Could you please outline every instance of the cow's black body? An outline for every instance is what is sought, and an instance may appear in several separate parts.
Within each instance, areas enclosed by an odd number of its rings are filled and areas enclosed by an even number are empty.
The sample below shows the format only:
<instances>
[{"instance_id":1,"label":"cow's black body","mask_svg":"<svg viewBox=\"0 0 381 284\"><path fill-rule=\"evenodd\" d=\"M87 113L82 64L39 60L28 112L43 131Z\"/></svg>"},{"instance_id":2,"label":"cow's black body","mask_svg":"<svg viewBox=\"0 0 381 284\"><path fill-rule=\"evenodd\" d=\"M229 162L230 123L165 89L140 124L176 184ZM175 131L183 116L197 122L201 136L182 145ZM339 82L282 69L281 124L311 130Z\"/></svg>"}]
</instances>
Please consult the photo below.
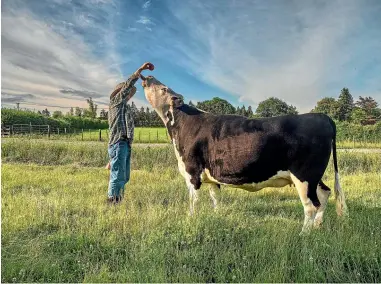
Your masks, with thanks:
<instances>
[{"instance_id":1,"label":"cow's black body","mask_svg":"<svg viewBox=\"0 0 381 284\"><path fill-rule=\"evenodd\" d=\"M239 185L263 182L276 175L278 171L289 171L302 182L308 181L308 196L317 208L320 204L315 190L323 175L328 163L332 147L336 134L335 124L328 116L321 114L290 115L272 118L252 119L234 115L215 115L203 112L188 105L184 104L173 108L173 112L168 112L169 120L167 124L168 131L171 137L175 141L176 147L185 165L186 171L191 177L191 182L197 190L201 185L201 174L206 168L217 181L226 184Z\"/></svg>"}]
</instances>

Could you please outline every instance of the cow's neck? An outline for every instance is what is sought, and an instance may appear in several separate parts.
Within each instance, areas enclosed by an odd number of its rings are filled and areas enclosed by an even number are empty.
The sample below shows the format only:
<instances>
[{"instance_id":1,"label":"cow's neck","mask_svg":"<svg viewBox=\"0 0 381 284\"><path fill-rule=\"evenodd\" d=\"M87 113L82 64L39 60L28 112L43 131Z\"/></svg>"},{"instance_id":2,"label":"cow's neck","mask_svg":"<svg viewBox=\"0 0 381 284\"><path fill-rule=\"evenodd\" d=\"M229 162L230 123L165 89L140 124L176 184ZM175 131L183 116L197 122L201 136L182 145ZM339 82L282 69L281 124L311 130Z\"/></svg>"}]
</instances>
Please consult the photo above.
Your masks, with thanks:
<instances>
[{"instance_id":1,"label":"cow's neck","mask_svg":"<svg viewBox=\"0 0 381 284\"><path fill-rule=\"evenodd\" d=\"M163 121L163 122L165 126L168 120L167 118L166 120L166 115L165 115L168 110L168 108L164 109L166 108L154 108L154 109L159 116L162 121Z\"/></svg>"},{"instance_id":2,"label":"cow's neck","mask_svg":"<svg viewBox=\"0 0 381 284\"><path fill-rule=\"evenodd\" d=\"M194 119L198 116L206 113L192 106L184 104L177 108L170 108L163 116L159 115L162 119L165 125L172 140L176 138L176 136L182 133L182 131L188 131L183 127L189 123L194 122ZM191 133L187 132L189 136L189 134Z\"/></svg>"}]
</instances>

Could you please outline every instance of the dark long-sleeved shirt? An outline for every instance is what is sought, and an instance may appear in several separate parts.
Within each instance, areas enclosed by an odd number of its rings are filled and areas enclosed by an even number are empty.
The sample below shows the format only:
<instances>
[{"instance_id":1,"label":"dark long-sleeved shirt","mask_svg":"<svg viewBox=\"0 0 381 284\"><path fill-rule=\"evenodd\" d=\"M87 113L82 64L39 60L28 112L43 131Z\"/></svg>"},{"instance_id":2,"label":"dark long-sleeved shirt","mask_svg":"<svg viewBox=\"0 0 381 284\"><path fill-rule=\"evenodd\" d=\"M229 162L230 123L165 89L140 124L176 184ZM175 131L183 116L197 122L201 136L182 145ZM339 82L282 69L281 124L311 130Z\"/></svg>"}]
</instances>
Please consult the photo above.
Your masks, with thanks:
<instances>
[{"instance_id":1,"label":"dark long-sleeved shirt","mask_svg":"<svg viewBox=\"0 0 381 284\"><path fill-rule=\"evenodd\" d=\"M133 138L134 126L134 122L131 114L127 105L128 97L131 91L139 77L137 74L133 74L124 84L118 93L111 97L110 100L108 117L109 127L109 146L118 142L118 141L131 139L131 142Z\"/></svg>"}]
</instances>

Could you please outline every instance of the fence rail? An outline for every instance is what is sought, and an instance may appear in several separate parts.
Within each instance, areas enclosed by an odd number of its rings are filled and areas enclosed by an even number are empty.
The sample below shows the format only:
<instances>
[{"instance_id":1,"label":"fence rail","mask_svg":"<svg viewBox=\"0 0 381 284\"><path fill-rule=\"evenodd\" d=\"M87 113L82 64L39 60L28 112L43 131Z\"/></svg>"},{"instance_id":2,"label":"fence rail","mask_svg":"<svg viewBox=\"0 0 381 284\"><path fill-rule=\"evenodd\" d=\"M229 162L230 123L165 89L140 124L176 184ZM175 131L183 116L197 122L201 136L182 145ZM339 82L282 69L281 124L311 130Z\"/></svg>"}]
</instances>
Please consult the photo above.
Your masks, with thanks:
<instances>
[{"instance_id":1,"label":"fence rail","mask_svg":"<svg viewBox=\"0 0 381 284\"><path fill-rule=\"evenodd\" d=\"M4 138L16 137L30 139L47 139L56 140L79 141L101 141L106 142L109 138L109 134L108 129L85 129L63 128L58 128L47 125L17 124L11 125L1 125L1 137ZM166 128L144 128L136 127L134 134L134 142L139 143L169 143L171 142ZM343 139L338 139L338 147L343 148L381 148L381 140L376 137L368 137L364 135L360 135L364 138L349 137L348 135Z\"/></svg>"},{"instance_id":2,"label":"fence rail","mask_svg":"<svg viewBox=\"0 0 381 284\"><path fill-rule=\"evenodd\" d=\"M79 141L108 141L109 137L109 133L108 129L84 129L62 128L56 128L49 125L16 124L11 125L1 125L1 135L3 138L12 137L40 139L55 139ZM135 128L134 137L134 142L141 143L169 143L170 141L168 134L165 128Z\"/></svg>"}]
</instances>

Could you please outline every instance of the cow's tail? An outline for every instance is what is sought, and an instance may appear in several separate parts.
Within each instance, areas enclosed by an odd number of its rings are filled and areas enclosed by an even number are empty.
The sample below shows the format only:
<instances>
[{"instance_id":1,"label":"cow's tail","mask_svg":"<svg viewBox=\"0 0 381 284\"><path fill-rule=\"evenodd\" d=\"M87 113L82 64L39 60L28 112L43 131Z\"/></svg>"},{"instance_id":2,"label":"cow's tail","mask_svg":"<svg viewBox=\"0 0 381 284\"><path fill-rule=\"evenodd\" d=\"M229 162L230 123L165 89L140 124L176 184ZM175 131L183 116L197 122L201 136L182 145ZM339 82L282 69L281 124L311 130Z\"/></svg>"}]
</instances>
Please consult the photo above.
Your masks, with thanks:
<instances>
[{"instance_id":1,"label":"cow's tail","mask_svg":"<svg viewBox=\"0 0 381 284\"><path fill-rule=\"evenodd\" d=\"M337 160L336 141L336 127L335 123L331 120L330 119L333 129L334 133L332 141L332 145L333 159L335 175L335 182L334 187L336 203L336 211L339 216L346 216L348 215L348 211L345 199L345 196L343 191L340 185L339 177Z\"/></svg>"}]
</instances>

